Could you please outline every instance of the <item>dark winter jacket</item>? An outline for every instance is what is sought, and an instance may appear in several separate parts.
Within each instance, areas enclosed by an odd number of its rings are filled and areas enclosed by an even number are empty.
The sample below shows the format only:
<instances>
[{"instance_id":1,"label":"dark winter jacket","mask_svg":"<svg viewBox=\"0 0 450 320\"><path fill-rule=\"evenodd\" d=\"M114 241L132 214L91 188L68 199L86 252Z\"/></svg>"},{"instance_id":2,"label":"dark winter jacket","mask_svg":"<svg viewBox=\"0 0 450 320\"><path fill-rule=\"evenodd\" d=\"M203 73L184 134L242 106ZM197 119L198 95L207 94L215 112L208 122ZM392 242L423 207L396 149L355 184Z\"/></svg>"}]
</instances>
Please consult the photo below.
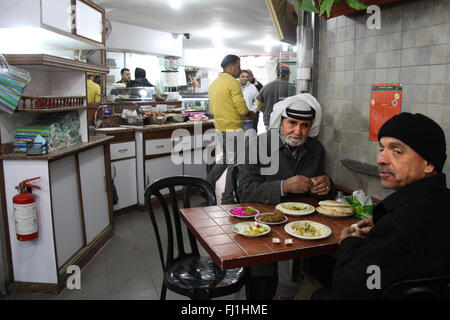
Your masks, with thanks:
<instances>
[{"instance_id":1,"label":"dark winter jacket","mask_svg":"<svg viewBox=\"0 0 450 320\"><path fill-rule=\"evenodd\" d=\"M398 190L386 198L374 208L373 215L374 226L365 239L354 237L350 237L342 241L339 249L337 263L335 270L332 297L337 298L364 299L378 299L394 283L404 280L450 274L450 212L449 208L450 192L446 185L446 178L444 174L438 174L412 183ZM380 288L368 289L367 282L371 288L376 283L373 269L367 269L371 266L378 266L380 273Z\"/></svg>"}]
</instances>

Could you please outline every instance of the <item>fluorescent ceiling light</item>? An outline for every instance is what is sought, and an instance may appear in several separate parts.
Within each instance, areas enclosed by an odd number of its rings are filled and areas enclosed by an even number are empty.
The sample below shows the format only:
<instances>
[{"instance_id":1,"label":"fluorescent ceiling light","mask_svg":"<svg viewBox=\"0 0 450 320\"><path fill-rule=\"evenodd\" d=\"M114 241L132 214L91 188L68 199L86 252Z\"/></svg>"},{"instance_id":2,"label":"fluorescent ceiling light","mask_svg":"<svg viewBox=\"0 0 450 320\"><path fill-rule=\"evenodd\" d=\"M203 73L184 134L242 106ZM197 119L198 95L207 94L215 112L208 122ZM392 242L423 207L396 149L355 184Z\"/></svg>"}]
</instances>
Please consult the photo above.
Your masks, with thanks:
<instances>
[{"instance_id":1,"label":"fluorescent ceiling light","mask_svg":"<svg viewBox=\"0 0 450 320\"><path fill-rule=\"evenodd\" d=\"M174 9L179 9L181 7L182 1L183 0L170 0L169 2L170 6Z\"/></svg>"}]
</instances>

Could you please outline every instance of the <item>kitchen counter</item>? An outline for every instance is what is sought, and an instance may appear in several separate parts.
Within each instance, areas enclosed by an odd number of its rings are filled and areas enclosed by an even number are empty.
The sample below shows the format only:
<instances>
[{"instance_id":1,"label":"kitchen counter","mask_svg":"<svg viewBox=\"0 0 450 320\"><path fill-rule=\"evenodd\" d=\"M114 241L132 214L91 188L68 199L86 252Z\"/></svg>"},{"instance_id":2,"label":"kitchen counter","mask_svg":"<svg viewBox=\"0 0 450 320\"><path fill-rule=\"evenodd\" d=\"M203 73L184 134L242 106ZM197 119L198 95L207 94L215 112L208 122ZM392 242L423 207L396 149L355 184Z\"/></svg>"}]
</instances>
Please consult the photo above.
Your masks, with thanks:
<instances>
[{"instance_id":1,"label":"kitchen counter","mask_svg":"<svg viewBox=\"0 0 450 320\"><path fill-rule=\"evenodd\" d=\"M109 143L114 137L96 137L90 137L89 141L74 145L55 151L42 155L28 155L25 153L8 153L4 152L0 153L0 160L53 160L68 156L68 155L81 152L81 151L89 149L102 144ZM10 145L12 149L14 145ZM2 148L4 150L8 148Z\"/></svg>"},{"instance_id":2,"label":"kitchen counter","mask_svg":"<svg viewBox=\"0 0 450 320\"><path fill-rule=\"evenodd\" d=\"M215 138L214 121L209 121L193 121L171 124L136 126L127 126L104 128L98 128L94 130L96 136L107 136L114 139L110 141L111 151L111 162L112 172L119 199L123 204L116 205L116 209L120 210L136 204L144 208L144 190L148 185L165 176L186 175L206 178L207 163L194 163L194 159L203 159L203 153L206 146ZM178 129L183 129L182 136L188 131L192 139L187 139L182 142L183 150L174 151L176 146L180 141L180 134L173 134ZM174 162L171 154L179 154L182 152L182 163ZM128 195L137 193L137 199L132 198Z\"/></svg>"},{"instance_id":3,"label":"kitchen counter","mask_svg":"<svg viewBox=\"0 0 450 320\"><path fill-rule=\"evenodd\" d=\"M128 125L130 126L125 126L125 125L118 127L102 128L98 128L94 131L98 133L103 133L109 135L116 133L137 132L145 132L143 133L161 131L172 130L180 128L193 128L196 124L200 124L209 128L214 128L214 124L212 120L210 121L206 121L198 122L200 121L192 122L187 122L170 124L156 125L134 126Z\"/></svg>"}]
</instances>

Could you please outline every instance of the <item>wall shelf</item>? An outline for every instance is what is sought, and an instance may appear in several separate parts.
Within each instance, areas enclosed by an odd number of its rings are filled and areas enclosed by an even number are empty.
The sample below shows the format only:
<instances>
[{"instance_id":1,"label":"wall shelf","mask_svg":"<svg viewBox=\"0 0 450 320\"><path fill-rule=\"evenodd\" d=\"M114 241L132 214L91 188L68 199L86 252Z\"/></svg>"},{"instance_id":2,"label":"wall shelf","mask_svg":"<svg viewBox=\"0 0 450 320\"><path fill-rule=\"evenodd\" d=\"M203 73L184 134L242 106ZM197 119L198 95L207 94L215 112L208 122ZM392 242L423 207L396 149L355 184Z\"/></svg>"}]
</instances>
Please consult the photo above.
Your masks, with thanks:
<instances>
[{"instance_id":1,"label":"wall shelf","mask_svg":"<svg viewBox=\"0 0 450 320\"><path fill-rule=\"evenodd\" d=\"M97 73L102 74L109 74L109 68L95 65L74 60L67 59L49 55L43 54L7 54L4 55L6 59L10 65L21 66L36 66L36 68L41 70L56 71L71 71L76 70L80 71Z\"/></svg>"},{"instance_id":2,"label":"wall shelf","mask_svg":"<svg viewBox=\"0 0 450 320\"><path fill-rule=\"evenodd\" d=\"M41 109L20 109L16 110L16 113L34 113L36 114L49 113L64 112L78 110L83 110L88 108L88 106L80 106L78 107L67 107L61 108Z\"/></svg>"}]
</instances>

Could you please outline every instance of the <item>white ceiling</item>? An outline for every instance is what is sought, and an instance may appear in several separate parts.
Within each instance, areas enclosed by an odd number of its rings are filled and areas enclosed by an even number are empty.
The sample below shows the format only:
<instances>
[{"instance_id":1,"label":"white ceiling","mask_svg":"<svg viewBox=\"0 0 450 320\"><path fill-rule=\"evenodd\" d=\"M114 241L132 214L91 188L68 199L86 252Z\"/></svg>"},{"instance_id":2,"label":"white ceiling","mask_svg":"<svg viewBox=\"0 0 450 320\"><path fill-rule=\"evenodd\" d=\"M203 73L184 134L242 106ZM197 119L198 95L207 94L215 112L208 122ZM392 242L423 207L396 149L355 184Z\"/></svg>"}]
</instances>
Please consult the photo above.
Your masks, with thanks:
<instances>
[{"instance_id":1,"label":"white ceiling","mask_svg":"<svg viewBox=\"0 0 450 320\"><path fill-rule=\"evenodd\" d=\"M99 0L95 1L106 9L106 19L172 33L190 33L192 37L188 40L184 39L184 49L207 49L223 47L225 52L230 54L247 55L267 54L269 49L273 51L277 50L279 42L268 10L264 0L125 0ZM179 1L182 5L176 10L169 5L171 1Z\"/></svg>"}]
</instances>

